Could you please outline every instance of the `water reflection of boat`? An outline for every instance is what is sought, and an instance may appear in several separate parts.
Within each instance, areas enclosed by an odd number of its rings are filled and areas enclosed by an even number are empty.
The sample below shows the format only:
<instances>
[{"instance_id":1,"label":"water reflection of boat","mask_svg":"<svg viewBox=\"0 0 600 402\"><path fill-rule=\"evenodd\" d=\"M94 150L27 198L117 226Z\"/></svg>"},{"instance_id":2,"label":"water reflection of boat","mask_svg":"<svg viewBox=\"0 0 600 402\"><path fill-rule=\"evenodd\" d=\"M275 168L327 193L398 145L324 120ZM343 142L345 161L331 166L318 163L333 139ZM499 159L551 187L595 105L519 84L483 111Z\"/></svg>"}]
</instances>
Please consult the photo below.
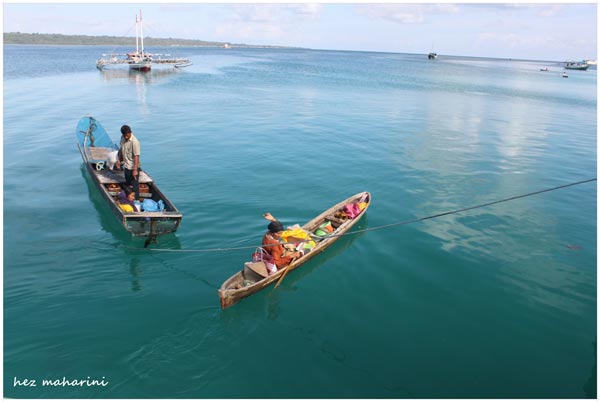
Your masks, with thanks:
<instances>
[{"instance_id":1,"label":"water reflection of boat","mask_svg":"<svg viewBox=\"0 0 600 402\"><path fill-rule=\"evenodd\" d=\"M142 262L138 254L140 249L144 248L145 239L142 238L129 236L127 232L123 230L122 226L115 220L111 211L97 190L84 165L82 163L80 171L88 190L88 197L98 215L101 229L105 232L109 233L114 239L116 245L125 245L124 253L125 257L130 258L129 263L129 273L131 276L131 290L135 292L142 289L141 273L143 272L142 267ZM176 234L170 234L161 237L160 242L160 247L165 249L180 250L181 244Z\"/></svg>"},{"instance_id":2,"label":"water reflection of boat","mask_svg":"<svg viewBox=\"0 0 600 402\"><path fill-rule=\"evenodd\" d=\"M153 65L168 66L172 66L176 68L186 67L193 63L187 58L175 58L168 54L149 53L145 51L143 39L143 31L142 14L140 9L139 21L136 14L136 51L123 54L112 53L108 54L103 54L101 58L97 60L96 67L100 70L110 66L127 66L132 70L147 72L151 70ZM138 33L138 23L139 25L139 36Z\"/></svg>"},{"instance_id":3,"label":"water reflection of boat","mask_svg":"<svg viewBox=\"0 0 600 402\"><path fill-rule=\"evenodd\" d=\"M181 70L175 69L163 69L153 70L146 73L135 70L119 69L103 69L98 72L101 74L102 78L108 81L115 80L128 80L134 83L149 83L156 82L171 76L182 73Z\"/></svg>"},{"instance_id":4,"label":"water reflection of boat","mask_svg":"<svg viewBox=\"0 0 600 402\"><path fill-rule=\"evenodd\" d=\"M146 85L151 85L168 79L178 74L184 73L178 69L159 69L148 72L142 72L134 70L122 69L103 69L98 72L105 81L128 81L134 86L139 101L138 104L141 108L141 113L147 114L149 112L146 106L146 97L147 89Z\"/></svg>"}]
</instances>

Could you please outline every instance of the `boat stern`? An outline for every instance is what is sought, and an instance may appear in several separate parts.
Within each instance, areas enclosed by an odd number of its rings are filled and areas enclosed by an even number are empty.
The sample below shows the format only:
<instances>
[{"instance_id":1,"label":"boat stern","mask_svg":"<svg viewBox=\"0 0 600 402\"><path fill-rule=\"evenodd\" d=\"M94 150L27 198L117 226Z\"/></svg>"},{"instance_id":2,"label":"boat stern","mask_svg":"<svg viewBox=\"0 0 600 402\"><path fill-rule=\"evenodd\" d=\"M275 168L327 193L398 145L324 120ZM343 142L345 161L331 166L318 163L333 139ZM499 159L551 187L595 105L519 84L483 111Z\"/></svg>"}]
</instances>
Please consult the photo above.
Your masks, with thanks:
<instances>
[{"instance_id":1,"label":"boat stern","mask_svg":"<svg viewBox=\"0 0 600 402\"><path fill-rule=\"evenodd\" d=\"M124 214L124 225L126 229L135 236L161 235L175 232L177 231L181 221L181 214L171 217L151 217L145 216L142 212L141 216L134 216L137 214L131 214L131 216Z\"/></svg>"}]
</instances>

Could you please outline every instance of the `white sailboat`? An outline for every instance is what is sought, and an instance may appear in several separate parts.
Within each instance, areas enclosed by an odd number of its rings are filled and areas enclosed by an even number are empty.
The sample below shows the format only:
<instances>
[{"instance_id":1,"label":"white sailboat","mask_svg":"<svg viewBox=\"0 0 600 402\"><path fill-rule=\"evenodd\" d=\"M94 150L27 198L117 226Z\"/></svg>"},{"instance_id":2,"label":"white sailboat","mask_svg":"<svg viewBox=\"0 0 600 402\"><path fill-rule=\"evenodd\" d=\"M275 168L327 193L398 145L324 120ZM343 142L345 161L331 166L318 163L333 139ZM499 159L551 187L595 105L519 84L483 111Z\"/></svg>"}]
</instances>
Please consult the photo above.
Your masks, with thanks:
<instances>
[{"instance_id":1,"label":"white sailboat","mask_svg":"<svg viewBox=\"0 0 600 402\"><path fill-rule=\"evenodd\" d=\"M170 54L154 54L146 52L144 47L142 11L140 9L139 20L136 14L136 51L125 54L103 54L101 58L97 60L96 67L101 70L108 66L115 65L128 65L130 70L141 71L150 71L153 64L172 65L177 68L188 66L192 64L190 60L185 58L172 58Z\"/></svg>"},{"instance_id":2,"label":"white sailboat","mask_svg":"<svg viewBox=\"0 0 600 402\"><path fill-rule=\"evenodd\" d=\"M144 49L143 38L143 32L142 13L140 9L139 24L139 41L138 38L138 18L136 14L136 51L131 53L127 54L130 69L141 71L150 71L152 62L152 54L145 53ZM141 53L138 44L141 39Z\"/></svg>"}]
</instances>

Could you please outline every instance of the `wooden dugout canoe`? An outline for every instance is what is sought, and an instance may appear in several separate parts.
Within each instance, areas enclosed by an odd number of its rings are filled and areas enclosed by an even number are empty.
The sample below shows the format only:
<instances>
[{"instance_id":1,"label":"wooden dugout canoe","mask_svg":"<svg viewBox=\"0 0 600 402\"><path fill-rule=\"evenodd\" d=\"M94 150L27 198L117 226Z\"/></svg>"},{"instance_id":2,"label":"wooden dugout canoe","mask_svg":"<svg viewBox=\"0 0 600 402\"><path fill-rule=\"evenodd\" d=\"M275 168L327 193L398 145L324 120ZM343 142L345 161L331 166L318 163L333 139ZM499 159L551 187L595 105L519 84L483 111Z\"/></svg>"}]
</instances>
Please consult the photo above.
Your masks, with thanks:
<instances>
[{"instance_id":1,"label":"wooden dugout canoe","mask_svg":"<svg viewBox=\"0 0 600 402\"><path fill-rule=\"evenodd\" d=\"M267 287L274 282L279 280L282 275L301 266L316 255L322 252L352 228L363 217L371 202L371 196L369 192L360 192L336 204L302 226L304 230L312 234L323 224L329 220L335 230L330 234L322 238L314 237L318 240L315 247L301 257L293 261L288 266L281 268L275 273L265 277L258 273L251 262L246 262L243 269L232 276L223 283L218 292L222 309L229 307L242 299L251 295ZM363 199L366 205L359 215L352 219L341 220L335 217L336 213L342 211L345 205L358 202Z\"/></svg>"},{"instance_id":2,"label":"wooden dugout canoe","mask_svg":"<svg viewBox=\"0 0 600 402\"><path fill-rule=\"evenodd\" d=\"M95 186L100 192L106 202L127 231L134 236L146 236L150 237L175 232L178 228L182 219L182 215L171 201L163 194L150 176L143 170L139 171L140 198L147 198L157 201L162 200L165 208L162 212L124 212L117 203L117 195L125 187L125 179L123 170L108 170L107 165L108 154L119 149L118 145L113 142L99 122L92 117L84 117L79 122L76 129L77 144L85 166Z\"/></svg>"}]
</instances>

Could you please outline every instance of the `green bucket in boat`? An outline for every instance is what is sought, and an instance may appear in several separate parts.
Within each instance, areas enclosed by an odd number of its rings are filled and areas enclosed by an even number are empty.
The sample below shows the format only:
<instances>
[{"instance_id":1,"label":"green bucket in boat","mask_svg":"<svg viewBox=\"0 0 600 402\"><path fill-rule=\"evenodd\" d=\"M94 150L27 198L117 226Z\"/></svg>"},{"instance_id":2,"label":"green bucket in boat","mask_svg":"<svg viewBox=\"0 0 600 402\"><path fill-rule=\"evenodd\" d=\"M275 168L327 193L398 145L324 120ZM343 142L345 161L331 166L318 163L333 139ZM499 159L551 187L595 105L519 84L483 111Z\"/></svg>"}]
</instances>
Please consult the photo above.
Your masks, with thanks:
<instances>
[{"instance_id":1,"label":"green bucket in boat","mask_svg":"<svg viewBox=\"0 0 600 402\"><path fill-rule=\"evenodd\" d=\"M324 237L328 235L328 233L322 229L318 229L315 231L315 235L322 237Z\"/></svg>"}]
</instances>

